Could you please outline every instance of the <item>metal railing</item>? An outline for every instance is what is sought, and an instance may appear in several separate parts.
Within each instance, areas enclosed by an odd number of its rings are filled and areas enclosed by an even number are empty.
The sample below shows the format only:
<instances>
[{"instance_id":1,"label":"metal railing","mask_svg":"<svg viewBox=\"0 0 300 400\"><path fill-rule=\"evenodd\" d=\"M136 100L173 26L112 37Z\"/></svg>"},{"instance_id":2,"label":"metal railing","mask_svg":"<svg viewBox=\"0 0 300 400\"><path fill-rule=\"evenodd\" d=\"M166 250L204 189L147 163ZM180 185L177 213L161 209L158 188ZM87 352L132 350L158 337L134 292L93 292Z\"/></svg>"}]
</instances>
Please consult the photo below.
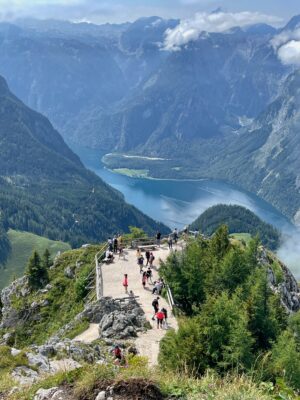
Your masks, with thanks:
<instances>
[{"instance_id":1,"label":"metal railing","mask_svg":"<svg viewBox=\"0 0 300 400\"><path fill-rule=\"evenodd\" d=\"M106 250L108 245L104 245L101 249L95 256L96 276L96 299L99 300L102 296L103 298L103 280L102 267L103 263L102 261L105 257Z\"/></svg>"}]
</instances>

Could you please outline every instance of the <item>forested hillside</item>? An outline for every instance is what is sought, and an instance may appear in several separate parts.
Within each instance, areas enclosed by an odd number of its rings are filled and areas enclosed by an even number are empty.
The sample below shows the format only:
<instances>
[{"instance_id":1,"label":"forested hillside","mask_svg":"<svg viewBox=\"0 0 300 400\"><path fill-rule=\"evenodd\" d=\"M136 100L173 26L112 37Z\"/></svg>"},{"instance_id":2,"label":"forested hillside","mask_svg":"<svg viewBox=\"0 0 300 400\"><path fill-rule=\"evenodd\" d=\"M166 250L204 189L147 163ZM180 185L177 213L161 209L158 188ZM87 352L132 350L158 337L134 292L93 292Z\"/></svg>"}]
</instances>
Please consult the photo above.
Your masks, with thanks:
<instances>
[{"instance_id":1,"label":"forested hillside","mask_svg":"<svg viewBox=\"0 0 300 400\"><path fill-rule=\"evenodd\" d=\"M160 226L133 207L126 204L121 194L112 189L94 174L84 168L79 159L68 147L46 118L28 108L10 92L5 81L1 78L0 83L0 210L5 226L13 229L32 232L53 239L77 245L87 242L97 242L118 231L128 231L128 225L142 226L147 232L152 232ZM161 230L167 229L160 225Z\"/></svg>"},{"instance_id":2,"label":"forested hillside","mask_svg":"<svg viewBox=\"0 0 300 400\"><path fill-rule=\"evenodd\" d=\"M263 244L272 250L274 250L279 246L280 240L280 234L273 226L263 221L252 212L244 207L235 205L216 205L208 209L195 220L190 226L191 231L197 229L207 235L212 235L220 225L224 224L228 226L229 233L248 233L253 236L258 235Z\"/></svg>"},{"instance_id":3,"label":"forested hillside","mask_svg":"<svg viewBox=\"0 0 300 400\"><path fill-rule=\"evenodd\" d=\"M168 283L173 293L178 315L185 316L180 321L178 332L169 331L161 343L160 363L162 367L168 370L200 376L211 370L222 375L237 373L250 373L254 380L263 381L281 381L295 390L300 390L299 311L300 292L294 277L291 282L282 264L270 253L261 248L257 239L253 239L246 247L230 241L226 226L221 226L210 240L198 239L189 243L183 252L174 252L160 270L161 275ZM279 288L294 287L292 295L296 301L290 310L295 312L289 315L284 291Z\"/></svg>"}]
</instances>

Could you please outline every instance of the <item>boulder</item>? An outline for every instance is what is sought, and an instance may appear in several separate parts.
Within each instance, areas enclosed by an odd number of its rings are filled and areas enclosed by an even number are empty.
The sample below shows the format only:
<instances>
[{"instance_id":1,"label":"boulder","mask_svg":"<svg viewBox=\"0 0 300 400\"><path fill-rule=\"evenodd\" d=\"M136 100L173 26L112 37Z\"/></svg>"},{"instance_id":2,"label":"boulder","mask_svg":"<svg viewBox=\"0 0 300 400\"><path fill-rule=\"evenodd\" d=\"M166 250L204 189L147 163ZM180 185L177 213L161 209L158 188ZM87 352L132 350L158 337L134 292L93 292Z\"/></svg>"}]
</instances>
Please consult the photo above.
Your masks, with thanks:
<instances>
[{"instance_id":1,"label":"boulder","mask_svg":"<svg viewBox=\"0 0 300 400\"><path fill-rule=\"evenodd\" d=\"M100 394L99 392L95 400L105 400L106 398L106 393L105 391L101 391Z\"/></svg>"},{"instance_id":2,"label":"boulder","mask_svg":"<svg viewBox=\"0 0 300 400\"><path fill-rule=\"evenodd\" d=\"M15 368L12 373L12 378L16 380L20 385L31 385L36 382L39 378L39 374L34 370L26 366L21 366Z\"/></svg>"},{"instance_id":3,"label":"boulder","mask_svg":"<svg viewBox=\"0 0 300 400\"><path fill-rule=\"evenodd\" d=\"M32 367L37 368L40 373L45 372L49 372L50 368L49 362L48 358L40 354L35 354L28 352L26 354L28 361L29 365Z\"/></svg>"},{"instance_id":4,"label":"boulder","mask_svg":"<svg viewBox=\"0 0 300 400\"><path fill-rule=\"evenodd\" d=\"M67 266L64 271L65 278L66 277L70 279L74 279L75 277L75 268L77 267L73 266Z\"/></svg>"},{"instance_id":5,"label":"boulder","mask_svg":"<svg viewBox=\"0 0 300 400\"><path fill-rule=\"evenodd\" d=\"M99 325L99 333L102 338L106 338L125 339L137 336L137 326L138 328L137 320L134 314L126 314L116 311L104 316L101 321Z\"/></svg>"},{"instance_id":6,"label":"boulder","mask_svg":"<svg viewBox=\"0 0 300 400\"><path fill-rule=\"evenodd\" d=\"M65 400L65 396L64 391L56 387L52 387L54 388L46 389L39 389L36 394L34 398L34 400Z\"/></svg>"}]
</instances>

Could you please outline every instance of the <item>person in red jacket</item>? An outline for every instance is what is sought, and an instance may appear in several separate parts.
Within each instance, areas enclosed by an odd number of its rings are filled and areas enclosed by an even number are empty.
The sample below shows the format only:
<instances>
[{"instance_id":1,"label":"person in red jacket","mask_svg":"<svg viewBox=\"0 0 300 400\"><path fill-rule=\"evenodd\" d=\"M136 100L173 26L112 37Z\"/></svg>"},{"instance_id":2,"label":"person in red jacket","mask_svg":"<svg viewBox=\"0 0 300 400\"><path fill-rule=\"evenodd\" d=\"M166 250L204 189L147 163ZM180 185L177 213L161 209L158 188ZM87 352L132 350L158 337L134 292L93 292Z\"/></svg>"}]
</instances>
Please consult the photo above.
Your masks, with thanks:
<instances>
[{"instance_id":1,"label":"person in red jacket","mask_svg":"<svg viewBox=\"0 0 300 400\"><path fill-rule=\"evenodd\" d=\"M125 289L125 292L127 295L128 291L128 275L126 274L124 274L123 283L123 285Z\"/></svg>"},{"instance_id":2,"label":"person in red jacket","mask_svg":"<svg viewBox=\"0 0 300 400\"><path fill-rule=\"evenodd\" d=\"M161 327L162 330L163 327L163 323L165 316L164 312L161 310L156 313L157 324L157 328Z\"/></svg>"}]
</instances>

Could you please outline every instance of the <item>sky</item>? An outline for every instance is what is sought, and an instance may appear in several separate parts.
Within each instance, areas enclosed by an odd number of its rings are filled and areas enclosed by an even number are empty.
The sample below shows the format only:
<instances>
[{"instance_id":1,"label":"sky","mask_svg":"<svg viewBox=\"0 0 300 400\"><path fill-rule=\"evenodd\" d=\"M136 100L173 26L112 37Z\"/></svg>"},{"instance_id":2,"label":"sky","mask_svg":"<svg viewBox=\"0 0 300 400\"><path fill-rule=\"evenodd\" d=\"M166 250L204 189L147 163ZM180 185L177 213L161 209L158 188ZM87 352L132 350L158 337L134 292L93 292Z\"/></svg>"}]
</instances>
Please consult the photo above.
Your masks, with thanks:
<instances>
[{"instance_id":1,"label":"sky","mask_svg":"<svg viewBox=\"0 0 300 400\"><path fill-rule=\"evenodd\" d=\"M293 15L300 14L300 0L190 0L0 0L0 20L12 20L16 18L31 17L44 19L51 18L62 19L76 21L87 21L96 23L132 21L140 17L154 15L166 18L179 18L181 19L190 18L197 12L209 12L221 6L224 10L231 12L252 11L264 14L273 15L281 18L283 22L287 21Z\"/></svg>"}]
</instances>

